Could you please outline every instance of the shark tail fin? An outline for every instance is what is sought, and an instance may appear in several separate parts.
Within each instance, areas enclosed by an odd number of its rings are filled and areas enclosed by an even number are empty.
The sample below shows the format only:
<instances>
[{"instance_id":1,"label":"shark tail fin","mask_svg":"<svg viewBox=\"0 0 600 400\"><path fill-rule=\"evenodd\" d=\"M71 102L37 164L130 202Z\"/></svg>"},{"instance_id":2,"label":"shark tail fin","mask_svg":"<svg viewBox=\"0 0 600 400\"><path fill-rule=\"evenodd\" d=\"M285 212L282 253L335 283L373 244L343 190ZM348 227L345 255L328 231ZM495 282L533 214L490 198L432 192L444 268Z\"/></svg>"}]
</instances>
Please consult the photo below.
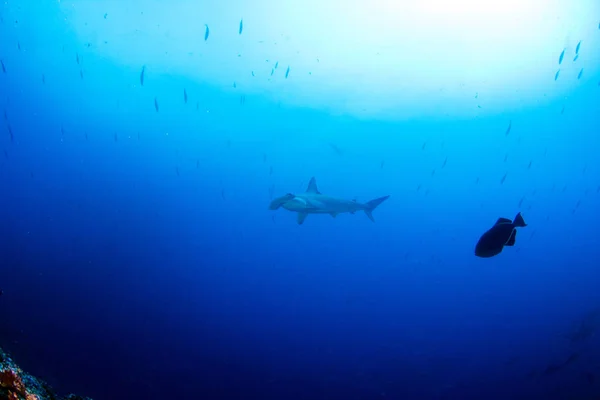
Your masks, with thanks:
<instances>
[{"instance_id":1,"label":"shark tail fin","mask_svg":"<svg viewBox=\"0 0 600 400\"><path fill-rule=\"evenodd\" d=\"M381 197L370 201L366 203L364 211L367 216L371 221L375 222L372 213L376 207L377 207L391 196L388 195L387 196Z\"/></svg>"}]
</instances>

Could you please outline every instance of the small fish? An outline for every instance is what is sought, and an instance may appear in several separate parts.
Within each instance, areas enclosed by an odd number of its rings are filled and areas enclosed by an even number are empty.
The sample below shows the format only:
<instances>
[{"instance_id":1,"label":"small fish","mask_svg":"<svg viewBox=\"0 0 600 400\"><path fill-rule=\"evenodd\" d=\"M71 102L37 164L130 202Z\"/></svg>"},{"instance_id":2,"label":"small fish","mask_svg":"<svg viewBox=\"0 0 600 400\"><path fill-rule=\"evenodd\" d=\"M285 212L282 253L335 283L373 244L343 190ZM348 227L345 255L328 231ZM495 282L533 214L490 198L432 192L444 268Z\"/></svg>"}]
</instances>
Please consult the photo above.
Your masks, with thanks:
<instances>
[{"instance_id":1,"label":"small fish","mask_svg":"<svg viewBox=\"0 0 600 400\"><path fill-rule=\"evenodd\" d=\"M499 218L494 225L481 236L475 247L475 256L484 258L488 258L500 254L505 246L514 246L516 238L516 227L526 227L527 225L519 212L513 221L505 218Z\"/></svg>"},{"instance_id":2,"label":"small fish","mask_svg":"<svg viewBox=\"0 0 600 400\"><path fill-rule=\"evenodd\" d=\"M241 19L239 25L239 35L241 35L243 31L243 19Z\"/></svg>"},{"instance_id":3,"label":"small fish","mask_svg":"<svg viewBox=\"0 0 600 400\"><path fill-rule=\"evenodd\" d=\"M555 82L558 78L560 73L560 68L556 73L554 78Z\"/></svg>"},{"instance_id":4,"label":"small fish","mask_svg":"<svg viewBox=\"0 0 600 400\"><path fill-rule=\"evenodd\" d=\"M105 18L103 19L107 19L107 15L109 14L105 13L103 17Z\"/></svg>"},{"instance_id":5,"label":"small fish","mask_svg":"<svg viewBox=\"0 0 600 400\"><path fill-rule=\"evenodd\" d=\"M140 74L140 83L142 87L144 84L145 68L147 67L143 66Z\"/></svg>"},{"instance_id":6,"label":"small fish","mask_svg":"<svg viewBox=\"0 0 600 400\"><path fill-rule=\"evenodd\" d=\"M444 168L446 166L448 158L446 157L444 160L442 165L441 168Z\"/></svg>"},{"instance_id":7,"label":"small fish","mask_svg":"<svg viewBox=\"0 0 600 400\"><path fill-rule=\"evenodd\" d=\"M565 52L565 50L563 50L560 55L559 57L558 64L559 62L559 66L562 62L564 58Z\"/></svg>"},{"instance_id":8,"label":"small fish","mask_svg":"<svg viewBox=\"0 0 600 400\"><path fill-rule=\"evenodd\" d=\"M80 61L78 53L76 53L76 61L79 66L80 62Z\"/></svg>"},{"instance_id":9,"label":"small fish","mask_svg":"<svg viewBox=\"0 0 600 400\"><path fill-rule=\"evenodd\" d=\"M278 60L275 64L274 68L277 69L278 67Z\"/></svg>"},{"instance_id":10,"label":"small fish","mask_svg":"<svg viewBox=\"0 0 600 400\"><path fill-rule=\"evenodd\" d=\"M84 71L80 70L80 78L83 79L84 79L83 72Z\"/></svg>"},{"instance_id":11,"label":"small fish","mask_svg":"<svg viewBox=\"0 0 600 400\"><path fill-rule=\"evenodd\" d=\"M289 75L290 69L290 67L288 66L285 74L285 78L287 79Z\"/></svg>"},{"instance_id":12,"label":"small fish","mask_svg":"<svg viewBox=\"0 0 600 400\"><path fill-rule=\"evenodd\" d=\"M273 75L275 71L275 70L273 67L270 74L272 77Z\"/></svg>"},{"instance_id":13,"label":"small fish","mask_svg":"<svg viewBox=\"0 0 600 400\"><path fill-rule=\"evenodd\" d=\"M155 96L154 103L154 104L156 112L159 112L159 107L158 102L156 97Z\"/></svg>"},{"instance_id":14,"label":"small fish","mask_svg":"<svg viewBox=\"0 0 600 400\"><path fill-rule=\"evenodd\" d=\"M579 41L576 47L575 52L577 54L578 54L581 46L581 41Z\"/></svg>"},{"instance_id":15,"label":"small fish","mask_svg":"<svg viewBox=\"0 0 600 400\"><path fill-rule=\"evenodd\" d=\"M532 160L531 159L528 165L527 169L531 169L532 164Z\"/></svg>"},{"instance_id":16,"label":"small fish","mask_svg":"<svg viewBox=\"0 0 600 400\"><path fill-rule=\"evenodd\" d=\"M522 197L519 202L518 205L518 207L521 207L524 201L525 197Z\"/></svg>"},{"instance_id":17,"label":"small fish","mask_svg":"<svg viewBox=\"0 0 600 400\"><path fill-rule=\"evenodd\" d=\"M254 71L251 71L251 74L254 78L255 74Z\"/></svg>"},{"instance_id":18,"label":"small fish","mask_svg":"<svg viewBox=\"0 0 600 400\"><path fill-rule=\"evenodd\" d=\"M505 181L507 176L507 173L505 173L501 179L500 182L501 186Z\"/></svg>"},{"instance_id":19,"label":"small fish","mask_svg":"<svg viewBox=\"0 0 600 400\"><path fill-rule=\"evenodd\" d=\"M0 65L3 73L6 73L6 68L4 63L3 60L0 60Z\"/></svg>"},{"instance_id":20,"label":"small fish","mask_svg":"<svg viewBox=\"0 0 600 400\"><path fill-rule=\"evenodd\" d=\"M583 72L583 68L582 68L579 73L577 77L577 79L580 79L582 76Z\"/></svg>"},{"instance_id":21,"label":"small fish","mask_svg":"<svg viewBox=\"0 0 600 400\"><path fill-rule=\"evenodd\" d=\"M578 54L574 57L573 62L574 62L578 60L579 56Z\"/></svg>"},{"instance_id":22,"label":"small fish","mask_svg":"<svg viewBox=\"0 0 600 400\"><path fill-rule=\"evenodd\" d=\"M236 82L233 82L233 88L237 88L237 86Z\"/></svg>"},{"instance_id":23,"label":"small fish","mask_svg":"<svg viewBox=\"0 0 600 400\"><path fill-rule=\"evenodd\" d=\"M188 96L185 88L183 92L184 96L184 103L187 104L188 100Z\"/></svg>"},{"instance_id":24,"label":"small fish","mask_svg":"<svg viewBox=\"0 0 600 400\"><path fill-rule=\"evenodd\" d=\"M209 32L210 34L209 28L207 24L205 24L205 32L204 39L206 42L209 36Z\"/></svg>"},{"instance_id":25,"label":"small fish","mask_svg":"<svg viewBox=\"0 0 600 400\"><path fill-rule=\"evenodd\" d=\"M19 41L17 44L17 45L19 52L21 50L21 46Z\"/></svg>"},{"instance_id":26,"label":"small fish","mask_svg":"<svg viewBox=\"0 0 600 400\"><path fill-rule=\"evenodd\" d=\"M563 104L560 114L561 112L561 116L563 113L564 115L565 107Z\"/></svg>"},{"instance_id":27,"label":"small fish","mask_svg":"<svg viewBox=\"0 0 600 400\"><path fill-rule=\"evenodd\" d=\"M46 75L42 74L42 83L45 84L46 82L45 76Z\"/></svg>"},{"instance_id":28,"label":"small fish","mask_svg":"<svg viewBox=\"0 0 600 400\"><path fill-rule=\"evenodd\" d=\"M512 128L512 120L510 120L509 123L508 127L505 133L505 136L508 136Z\"/></svg>"}]
</instances>

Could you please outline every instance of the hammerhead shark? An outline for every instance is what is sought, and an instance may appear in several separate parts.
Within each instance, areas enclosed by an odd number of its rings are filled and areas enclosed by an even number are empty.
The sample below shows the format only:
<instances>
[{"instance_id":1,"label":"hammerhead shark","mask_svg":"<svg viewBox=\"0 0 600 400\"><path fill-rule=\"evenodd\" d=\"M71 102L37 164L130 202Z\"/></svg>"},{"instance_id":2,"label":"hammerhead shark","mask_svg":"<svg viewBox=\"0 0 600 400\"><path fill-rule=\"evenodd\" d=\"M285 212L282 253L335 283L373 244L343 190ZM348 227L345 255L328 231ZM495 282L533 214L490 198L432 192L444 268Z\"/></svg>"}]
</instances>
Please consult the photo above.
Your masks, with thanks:
<instances>
[{"instance_id":1,"label":"hammerhead shark","mask_svg":"<svg viewBox=\"0 0 600 400\"><path fill-rule=\"evenodd\" d=\"M270 204L269 209L276 210L281 207L293 212L297 212L297 222L301 225L309 214L329 214L334 217L341 213L348 213L353 214L357 211L364 211L368 218L374 222L372 213L375 208L390 197L389 195L372 200L366 203L360 203L354 200L349 200L341 199L325 195L319 192L316 182L316 178L312 177L305 192L300 194L295 194L289 193L273 200Z\"/></svg>"}]
</instances>

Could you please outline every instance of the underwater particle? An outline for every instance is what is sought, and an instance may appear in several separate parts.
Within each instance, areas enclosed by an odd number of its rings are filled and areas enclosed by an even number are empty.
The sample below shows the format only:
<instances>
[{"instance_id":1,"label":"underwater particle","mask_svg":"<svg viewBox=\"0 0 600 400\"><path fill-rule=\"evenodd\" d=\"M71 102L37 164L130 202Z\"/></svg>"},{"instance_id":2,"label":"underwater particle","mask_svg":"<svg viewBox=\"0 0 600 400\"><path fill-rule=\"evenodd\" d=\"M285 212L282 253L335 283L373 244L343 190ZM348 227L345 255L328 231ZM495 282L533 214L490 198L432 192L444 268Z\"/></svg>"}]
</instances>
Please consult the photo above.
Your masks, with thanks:
<instances>
[{"instance_id":1,"label":"underwater particle","mask_svg":"<svg viewBox=\"0 0 600 400\"><path fill-rule=\"evenodd\" d=\"M20 42L17 42L17 47L20 52L21 48Z\"/></svg>"},{"instance_id":2,"label":"underwater particle","mask_svg":"<svg viewBox=\"0 0 600 400\"><path fill-rule=\"evenodd\" d=\"M269 171L269 175L272 176L273 174L273 168L274 167L270 166Z\"/></svg>"},{"instance_id":3,"label":"underwater particle","mask_svg":"<svg viewBox=\"0 0 600 400\"><path fill-rule=\"evenodd\" d=\"M530 160L527 168L528 170L531 169L532 164L532 160Z\"/></svg>"},{"instance_id":4,"label":"underwater particle","mask_svg":"<svg viewBox=\"0 0 600 400\"><path fill-rule=\"evenodd\" d=\"M210 32L209 28L207 24L205 24L205 28L204 41L208 41L207 40L209 36Z\"/></svg>"},{"instance_id":5,"label":"underwater particle","mask_svg":"<svg viewBox=\"0 0 600 400\"><path fill-rule=\"evenodd\" d=\"M290 70L290 66L288 66L285 74L285 78L287 79L289 75Z\"/></svg>"},{"instance_id":6,"label":"underwater particle","mask_svg":"<svg viewBox=\"0 0 600 400\"><path fill-rule=\"evenodd\" d=\"M519 212L513 221L506 218L499 218L494 225L481 236L475 247L475 256L485 258L489 258L494 256L500 254L505 246L514 246L516 238L516 227L526 227L527 225Z\"/></svg>"},{"instance_id":7,"label":"underwater particle","mask_svg":"<svg viewBox=\"0 0 600 400\"><path fill-rule=\"evenodd\" d=\"M243 19L241 19L239 25L239 35L241 35L243 31Z\"/></svg>"},{"instance_id":8,"label":"underwater particle","mask_svg":"<svg viewBox=\"0 0 600 400\"><path fill-rule=\"evenodd\" d=\"M185 87L183 92L184 98L184 102L186 105L188 101L188 97Z\"/></svg>"},{"instance_id":9,"label":"underwater particle","mask_svg":"<svg viewBox=\"0 0 600 400\"><path fill-rule=\"evenodd\" d=\"M380 169L383 169L385 164L385 162L386 161L382 160L380 165Z\"/></svg>"},{"instance_id":10,"label":"underwater particle","mask_svg":"<svg viewBox=\"0 0 600 400\"><path fill-rule=\"evenodd\" d=\"M14 142L14 135L10 124L7 124L7 129L10 137L10 141L13 142Z\"/></svg>"},{"instance_id":11,"label":"underwater particle","mask_svg":"<svg viewBox=\"0 0 600 400\"><path fill-rule=\"evenodd\" d=\"M142 68L140 75L140 83L142 87L144 85L145 69L145 67L146 69L145 64Z\"/></svg>"},{"instance_id":12,"label":"underwater particle","mask_svg":"<svg viewBox=\"0 0 600 400\"><path fill-rule=\"evenodd\" d=\"M159 107L158 102L156 96L154 99L154 105L156 112L159 112Z\"/></svg>"},{"instance_id":13,"label":"underwater particle","mask_svg":"<svg viewBox=\"0 0 600 400\"><path fill-rule=\"evenodd\" d=\"M562 62L564 58L565 52L564 48L563 51L561 53L559 57L558 64L560 65Z\"/></svg>"},{"instance_id":14,"label":"underwater particle","mask_svg":"<svg viewBox=\"0 0 600 400\"><path fill-rule=\"evenodd\" d=\"M582 68L579 73L577 77L577 79L580 79L582 76L583 72L583 68Z\"/></svg>"},{"instance_id":15,"label":"underwater particle","mask_svg":"<svg viewBox=\"0 0 600 400\"><path fill-rule=\"evenodd\" d=\"M109 14L105 13L103 17L105 19L107 19L107 15Z\"/></svg>"},{"instance_id":16,"label":"underwater particle","mask_svg":"<svg viewBox=\"0 0 600 400\"><path fill-rule=\"evenodd\" d=\"M508 127L505 133L505 136L508 136L512 128L512 120L510 120L509 123Z\"/></svg>"},{"instance_id":17,"label":"underwater particle","mask_svg":"<svg viewBox=\"0 0 600 400\"><path fill-rule=\"evenodd\" d=\"M118 136L116 132L114 135L114 141L117 142L118 142Z\"/></svg>"},{"instance_id":18,"label":"underwater particle","mask_svg":"<svg viewBox=\"0 0 600 400\"><path fill-rule=\"evenodd\" d=\"M579 57L579 56L580 55L576 54L573 60L573 62L577 61Z\"/></svg>"},{"instance_id":19,"label":"underwater particle","mask_svg":"<svg viewBox=\"0 0 600 400\"><path fill-rule=\"evenodd\" d=\"M180 176L180 174L179 167L177 167L175 168L176 172L176 174L179 178Z\"/></svg>"},{"instance_id":20,"label":"underwater particle","mask_svg":"<svg viewBox=\"0 0 600 400\"><path fill-rule=\"evenodd\" d=\"M560 73L560 69L558 70L557 71L554 78L555 82L558 78Z\"/></svg>"},{"instance_id":21,"label":"underwater particle","mask_svg":"<svg viewBox=\"0 0 600 400\"><path fill-rule=\"evenodd\" d=\"M2 72L6 74L6 68L4 63L3 60L0 60L0 66L2 70Z\"/></svg>"},{"instance_id":22,"label":"underwater particle","mask_svg":"<svg viewBox=\"0 0 600 400\"><path fill-rule=\"evenodd\" d=\"M564 115L565 107L563 104L560 114L561 112L561 116L563 113Z\"/></svg>"},{"instance_id":23,"label":"underwater particle","mask_svg":"<svg viewBox=\"0 0 600 400\"><path fill-rule=\"evenodd\" d=\"M577 45L575 51L576 54L578 54L581 46L581 40L580 40Z\"/></svg>"}]
</instances>

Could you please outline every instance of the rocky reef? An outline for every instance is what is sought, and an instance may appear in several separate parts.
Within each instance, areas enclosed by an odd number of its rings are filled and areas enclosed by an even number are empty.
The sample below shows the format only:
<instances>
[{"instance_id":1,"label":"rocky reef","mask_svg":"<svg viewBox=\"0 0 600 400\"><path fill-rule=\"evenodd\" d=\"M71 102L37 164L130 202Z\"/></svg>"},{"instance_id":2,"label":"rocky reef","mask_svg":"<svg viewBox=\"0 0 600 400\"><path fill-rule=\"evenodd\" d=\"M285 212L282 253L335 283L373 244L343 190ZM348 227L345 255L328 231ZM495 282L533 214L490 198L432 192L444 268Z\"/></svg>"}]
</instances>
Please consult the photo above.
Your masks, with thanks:
<instances>
[{"instance_id":1,"label":"rocky reef","mask_svg":"<svg viewBox=\"0 0 600 400\"><path fill-rule=\"evenodd\" d=\"M44 382L28 374L18 367L8 354L0 348L0 400L91 400L91 399L74 395L73 394L63 397L56 395L52 389Z\"/></svg>"}]
</instances>

